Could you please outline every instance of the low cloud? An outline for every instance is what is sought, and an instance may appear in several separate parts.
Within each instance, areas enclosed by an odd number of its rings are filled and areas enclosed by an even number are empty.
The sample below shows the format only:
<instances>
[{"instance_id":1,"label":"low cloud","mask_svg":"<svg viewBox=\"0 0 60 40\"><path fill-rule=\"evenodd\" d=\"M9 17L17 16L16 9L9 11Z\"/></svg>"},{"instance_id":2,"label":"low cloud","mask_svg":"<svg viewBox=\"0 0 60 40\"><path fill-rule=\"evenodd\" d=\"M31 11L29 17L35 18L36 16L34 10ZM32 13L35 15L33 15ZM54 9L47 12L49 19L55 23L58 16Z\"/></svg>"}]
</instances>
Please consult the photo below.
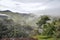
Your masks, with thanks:
<instances>
[{"instance_id":1,"label":"low cloud","mask_svg":"<svg viewBox=\"0 0 60 40\"><path fill-rule=\"evenodd\" d=\"M19 12L26 13L30 13L31 12L37 14L34 12L40 13L40 14L45 12L45 10L47 14L47 12L53 13L56 9L56 11L60 10L59 7L60 9L60 0L0 0L0 10L10 10L14 12ZM48 11L48 10L49 10L50 11ZM51 12L51 10L52 10L52 11Z\"/></svg>"}]
</instances>

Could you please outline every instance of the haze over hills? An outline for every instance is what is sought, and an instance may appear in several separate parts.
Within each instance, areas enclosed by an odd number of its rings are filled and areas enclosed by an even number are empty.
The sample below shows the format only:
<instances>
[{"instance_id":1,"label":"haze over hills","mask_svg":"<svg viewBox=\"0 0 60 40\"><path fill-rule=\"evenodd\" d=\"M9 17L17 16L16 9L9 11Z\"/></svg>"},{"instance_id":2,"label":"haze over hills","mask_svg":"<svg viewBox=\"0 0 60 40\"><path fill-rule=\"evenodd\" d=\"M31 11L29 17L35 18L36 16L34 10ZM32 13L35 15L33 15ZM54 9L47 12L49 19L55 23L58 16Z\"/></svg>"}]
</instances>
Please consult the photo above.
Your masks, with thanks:
<instances>
[{"instance_id":1,"label":"haze over hills","mask_svg":"<svg viewBox=\"0 0 60 40\"><path fill-rule=\"evenodd\" d=\"M9 16L11 18L17 23L23 25L30 25L36 27L37 25L36 26L36 21L38 18L38 16L34 14L30 13L30 14L23 13L19 13L15 12L17 13L13 12L9 11L10 10L6 10L4 11L0 11L0 14L5 14Z\"/></svg>"},{"instance_id":2,"label":"haze over hills","mask_svg":"<svg viewBox=\"0 0 60 40\"><path fill-rule=\"evenodd\" d=\"M5 10L5 11L0 11L0 14L5 14L7 15L11 18L17 23L22 25L31 25L31 26L37 27L36 23L40 16L42 16L42 15L47 15L50 16L51 18L60 18L58 15L53 15L55 12L53 14L50 14L50 11L48 10L48 12L47 11L43 11L43 13L42 12L40 12L40 15L37 15L35 13L18 13L18 12L13 12L9 10ZM56 13L58 12L56 11ZM47 13L49 13L48 15ZM46 12L47 12L47 13ZM44 14L43 13L44 13Z\"/></svg>"},{"instance_id":3,"label":"haze over hills","mask_svg":"<svg viewBox=\"0 0 60 40\"><path fill-rule=\"evenodd\" d=\"M25 0L27 1L19 0L0 0L0 10L3 10L1 11L5 10L9 10L14 12L25 13L31 13L39 15L40 14L46 14L55 15L53 14L57 15L58 14L59 16L60 11L59 13L60 9L60 0ZM38 11L38 12L37 13L37 11Z\"/></svg>"}]
</instances>

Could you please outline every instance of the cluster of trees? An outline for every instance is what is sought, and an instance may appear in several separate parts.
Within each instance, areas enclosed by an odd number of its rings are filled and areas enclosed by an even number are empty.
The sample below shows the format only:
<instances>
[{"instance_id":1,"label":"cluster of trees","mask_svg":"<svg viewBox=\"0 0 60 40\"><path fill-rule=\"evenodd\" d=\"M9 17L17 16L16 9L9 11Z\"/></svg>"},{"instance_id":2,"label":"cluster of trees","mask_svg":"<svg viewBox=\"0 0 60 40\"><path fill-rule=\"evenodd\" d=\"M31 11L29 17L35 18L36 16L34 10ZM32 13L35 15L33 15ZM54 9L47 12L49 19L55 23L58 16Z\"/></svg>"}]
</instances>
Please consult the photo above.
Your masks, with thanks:
<instances>
[{"instance_id":1,"label":"cluster of trees","mask_svg":"<svg viewBox=\"0 0 60 40\"><path fill-rule=\"evenodd\" d=\"M33 30L31 27L32 26L26 25L21 25L16 23L11 19L0 19L0 38L9 38L22 37L29 37L29 32Z\"/></svg>"},{"instance_id":2,"label":"cluster of trees","mask_svg":"<svg viewBox=\"0 0 60 40\"><path fill-rule=\"evenodd\" d=\"M60 18L53 19L55 18L51 19L49 16L43 15L45 16L41 16L39 22L38 20L37 24L39 27L38 28L43 30L41 34L40 32L39 34L47 36L60 38Z\"/></svg>"}]
</instances>

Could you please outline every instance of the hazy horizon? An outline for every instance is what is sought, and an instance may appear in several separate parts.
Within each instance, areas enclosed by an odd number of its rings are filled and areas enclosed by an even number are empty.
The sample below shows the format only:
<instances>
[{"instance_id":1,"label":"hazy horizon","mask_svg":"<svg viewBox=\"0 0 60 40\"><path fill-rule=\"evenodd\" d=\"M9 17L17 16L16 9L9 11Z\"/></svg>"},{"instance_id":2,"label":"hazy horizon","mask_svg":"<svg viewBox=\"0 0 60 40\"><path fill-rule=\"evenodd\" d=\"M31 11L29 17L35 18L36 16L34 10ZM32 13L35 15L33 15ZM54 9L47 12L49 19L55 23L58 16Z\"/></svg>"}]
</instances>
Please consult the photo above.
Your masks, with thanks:
<instances>
[{"instance_id":1,"label":"hazy horizon","mask_svg":"<svg viewBox=\"0 0 60 40\"><path fill-rule=\"evenodd\" d=\"M60 0L0 0L0 10L9 10L14 12L25 13L33 13L38 15L40 14L44 14L55 15L53 14L59 15L60 13Z\"/></svg>"}]
</instances>

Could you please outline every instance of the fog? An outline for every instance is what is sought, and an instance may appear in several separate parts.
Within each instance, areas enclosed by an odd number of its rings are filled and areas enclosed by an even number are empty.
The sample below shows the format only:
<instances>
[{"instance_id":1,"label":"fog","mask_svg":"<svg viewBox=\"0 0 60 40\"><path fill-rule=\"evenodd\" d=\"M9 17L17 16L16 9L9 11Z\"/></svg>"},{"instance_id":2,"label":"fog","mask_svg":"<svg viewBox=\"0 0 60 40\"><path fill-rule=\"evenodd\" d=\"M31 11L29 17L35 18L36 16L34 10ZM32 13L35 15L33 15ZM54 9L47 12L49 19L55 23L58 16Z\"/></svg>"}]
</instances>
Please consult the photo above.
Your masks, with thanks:
<instances>
[{"instance_id":1,"label":"fog","mask_svg":"<svg viewBox=\"0 0 60 40\"><path fill-rule=\"evenodd\" d=\"M14 12L25 13L33 13L39 15L43 14L44 16L44 14L55 15L53 14L58 15L60 15L60 0L0 0L0 10L10 10Z\"/></svg>"}]
</instances>

